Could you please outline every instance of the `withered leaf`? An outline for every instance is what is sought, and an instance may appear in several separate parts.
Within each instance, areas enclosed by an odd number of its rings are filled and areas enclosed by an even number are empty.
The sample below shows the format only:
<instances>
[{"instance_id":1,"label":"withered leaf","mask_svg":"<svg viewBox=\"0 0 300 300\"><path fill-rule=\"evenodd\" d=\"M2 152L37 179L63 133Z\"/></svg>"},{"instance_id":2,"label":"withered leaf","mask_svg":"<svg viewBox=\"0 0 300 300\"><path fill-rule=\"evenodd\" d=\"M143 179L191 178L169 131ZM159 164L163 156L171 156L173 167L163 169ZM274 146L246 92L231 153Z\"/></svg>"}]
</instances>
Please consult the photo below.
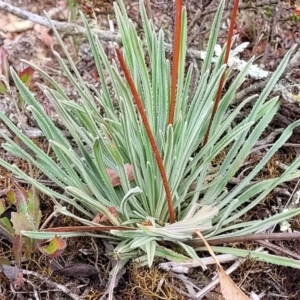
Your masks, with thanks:
<instances>
[{"instance_id":1,"label":"withered leaf","mask_svg":"<svg viewBox=\"0 0 300 300\"><path fill-rule=\"evenodd\" d=\"M9 280L10 282L13 286L15 290L20 290L22 287L24 282L23 281L23 274L22 270L16 267L16 266L0 265L0 270L2 270L4 274Z\"/></svg>"},{"instance_id":2,"label":"withered leaf","mask_svg":"<svg viewBox=\"0 0 300 300\"><path fill-rule=\"evenodd\" d=\"M61 268L63 269L57 270L52 271L56 273L56 274L60 274L66 276L71 276L76 278L85 277L94 277L98 275L98 271L94 266L86 264L78 263L76 263L71 265Z\"/></svg>"}]
</instances>

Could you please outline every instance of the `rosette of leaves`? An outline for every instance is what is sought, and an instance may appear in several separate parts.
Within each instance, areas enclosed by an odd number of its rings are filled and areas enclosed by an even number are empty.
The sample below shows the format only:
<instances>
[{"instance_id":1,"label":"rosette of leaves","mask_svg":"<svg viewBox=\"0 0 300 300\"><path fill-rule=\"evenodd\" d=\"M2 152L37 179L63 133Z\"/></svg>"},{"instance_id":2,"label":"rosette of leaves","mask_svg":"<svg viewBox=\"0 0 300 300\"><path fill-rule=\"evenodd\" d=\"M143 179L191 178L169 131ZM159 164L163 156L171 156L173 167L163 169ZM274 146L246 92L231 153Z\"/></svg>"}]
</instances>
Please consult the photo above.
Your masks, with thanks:
<instances>
[{"instance_id":1,"label":"rosette of leaves","mask_svg":"<svg viewBox=\"0 0 300 300\"><path fill-rule=\"evenodd\" d=\"M11 74L24 100L31 110L34 118L39 125L55 154L55 159L42 151L0 112L0 118L35 155L31 155L7 136L3 147L15 155L28 161L43 172L51 181L64 190L64 193L59 193L1 159L0 163L16 175L21 177L53 199L60 213L71 216L86 225L99 225L91 221L98 212L116 229L111 229L108 234L92 234L99 237L109 239L115 244L114 255L119 260L118 269L130 259L139 257L151 266L156 255L175 261L186 261L192 258L201 262L193 248L186 243L193 238L195 230L199 230L208 241L222 237L238 236L267 229L298 214L300 209L285 211L263 220L243 222L241 217L259 203L270 191L283 182L299 177L299 157L277 178L254 182L253 178L259 173L267 162L291 135L294 128L300 125L300 120L288 127L247 176L237 186L227 191L228 182L236 174L276 112L280 104L278 97L268 99L269 94L285 68L294 48L289 51L260 94L246 99L234 108L229 107L234 95L245 79L253 60L249 61L238 75L228 85L212 122L207 143L202 145L207 132L214 102L222 74L226 71L225 81L230 73L224 64L224 49L219 59L214 62L213 57L224 6L223 0L216 13L199 79L195 93L191 93L190 88L194 73L191 65L186 72L187 16L184 8L182 13L181 38L176 100L173 124L168 122L171 77L170 63L166 57L166 47L163 30L156 32L147 17L143 1L139 1L145 39L139 37L132 22L128 18L122 1L117 2L115 10L122 42L122 54L142 102L147 119L162 159L172 197L172 205L176 214L176 222L170 223L170 211L166 199L166 193L159 168L141 116L137 111L129 85L117 61L110 61L97 37L90 28L86 19L82 16L101 83L101 90L88 87L80 75L69 53L53 25L53 29L67 59L68 64L54 51L64 73L78 94L78 102L70 100L60 85L38 67L33 66L49 83L49 87L41 86L59 116L61 121L72 138L66 138L11 68ZM42 239L54 237L58 232L43 232L21 231L26 236ZM232 127L235 118L250 100L252 109L244 120ZM120 176L120 185L115 188L108 177L107 167ZM212 169L212 161L226 149L226 155L218 168ZM270 256L271 262L299 267L299 263L291 259L277 261ZM131 164L135 180L129 181L125 164ZM62 232L60 236L67 237L88 234L83 232ZM164 247L166 241L184 250L181 254L169 247ZM77 215L67 210L70 204L82 215ZM106 86L106 76L110 77L111 87ZM99 114L99 105L105 113ZM58 200L62 200L66 206L62 206ZM117 214L111 213L111 206ZM118 103L118 110L113 106Z\"/></svg>"}]
</instances>

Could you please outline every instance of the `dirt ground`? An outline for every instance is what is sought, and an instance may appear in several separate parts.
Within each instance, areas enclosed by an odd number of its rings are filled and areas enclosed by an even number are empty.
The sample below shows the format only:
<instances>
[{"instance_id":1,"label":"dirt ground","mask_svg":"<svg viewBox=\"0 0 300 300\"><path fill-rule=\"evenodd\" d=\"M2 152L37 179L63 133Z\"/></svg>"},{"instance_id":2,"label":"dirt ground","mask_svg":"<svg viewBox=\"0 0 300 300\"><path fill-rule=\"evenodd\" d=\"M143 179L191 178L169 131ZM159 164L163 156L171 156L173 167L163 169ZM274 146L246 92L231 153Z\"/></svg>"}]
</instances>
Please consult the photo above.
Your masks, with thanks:
<instances>
[{"instance_id":1,"label":"dirt ground","mask_svg":"<svg viewBox=\"0 0 300 300\"><path fill-rule=\"evenodd\" d=\"M104 293L109 277L109 272L114 263L107 255L108 247L102 241L91 238L69 238L66 250L63 254L64 266L74 266L63 272L55 268L54 263L41 254L37 249L22 259L22 268L25 280L20 289L13 285L18 275L14 270L0 272L0 299L100 299ZM258 65L268 71L274 71L286 52L296 43L300 43L300 18L296 12L297 3L284 1L250 1L242 1L235 30L238 35L233 46L246 42L250 42L241 57L246 60L254 56ZM63 86L68 96L76 98L69 83L63 76L52 50L60 51L52 31L47 28L0 10L0 44L6 48L9 54L9 63L17 70L21 70L24 65L21 59L31 61L43 69ZM230 276L235 282L248 296L252 291L264 299L300 299L300 269L276 266L248 259ZM131 263L120 276L115 292L115 299L188 299L186 288L182 281L170 273L163 272L157 268L138 268ZM200 50L205 47L217 1L208 1L186 0L188 15L188 48ZM297 65L282 81L296 100L291 102L284 98L280 108L266 134L285 127L300 117L300 109L298 103L300 73ZM71 1L61 0L7 0L6 2L43 17L45 11L55 20L82 23L78 18L71 19ZM64 36L64 40L81 74L86 82L95 86L99 84L96 70L86 40L81 37ZM299 189L297 182L290 182L276 190L246 216L246 220L262 219L281 208ZM276 161L288 164L295 156L299 155L300 129L296 129L289 141L290 145L277 153L261 174L261 178L271 178L282 172ZM114 19L112 0L77 0L77 7L91 18L94 10L99 27L109 30L108 17ZM156 28L164 28L167 42L172 42L173 22L172 0L153 0L151 4L153 20ZM192 269L187 277L197 286L204 287L215 274L215 265L204 272L199 268ZM28 129L32 139L43 149L47 149L47 142L41 137L34 121L29 116L27 121ZM5 201L7 191L13 184L6 171L0 168L0 198ZM283 249L290 250L300 260L300 240L271 242ZM13 265L14 259L9 242L0 236L0 263L2 258L8 259ZM137 28L141 27L138 8L138 1L126 1L129 15L136 24ZM40 194L42 222L52 213L53 207L51 200ZM17 120L15 108L8 100L2 97L0 101L0 109L13 120ZM53 119L58 118L39 87L35 85L31 88L41 103L49 109L49 113ZM226 39L231 10L227 9L225 14L219 41L223 45ZM0 156L28 171L26 163L11 156L0 147ZM63 217L57 217L49 226L65 226L77 224L73 220ZM233 247L237 246L247 249L255 249L260 243L248 242L240 244L232 243ZM218 287L207 295L205 299L222 299ZM292 231L300 231L300 216L290 221ZM113 55L111 42L103 42L108 55ZM242 88L246 89L261 80L249 79ZM42 78L35 74L34 83L42 82ZM251 159L256 160L261 153L256 153ZM270 253L280 254L279 250L272 249ZM8 133L1 123L0 130ZM66 286L67 291L62 289L60 285ZM226 7L233 6L231 0Z\"/></svg>"}]
</instances>

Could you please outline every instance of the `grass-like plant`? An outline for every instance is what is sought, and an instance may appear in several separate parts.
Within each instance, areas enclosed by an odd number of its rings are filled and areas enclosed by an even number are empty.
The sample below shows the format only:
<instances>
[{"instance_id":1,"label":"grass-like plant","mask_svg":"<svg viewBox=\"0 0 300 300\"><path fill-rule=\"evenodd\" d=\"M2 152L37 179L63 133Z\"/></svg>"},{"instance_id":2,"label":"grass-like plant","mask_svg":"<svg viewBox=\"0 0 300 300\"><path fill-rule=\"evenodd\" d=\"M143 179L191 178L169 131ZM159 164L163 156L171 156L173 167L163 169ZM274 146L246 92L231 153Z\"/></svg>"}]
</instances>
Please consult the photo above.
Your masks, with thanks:
<instances>
[{"instance_id":1,"label":"grass-like plant","mask_svg":"<svg viewBox=\"0 0 300 300\"><path fill-rule=\"evenodd\" d=\"M78 94L78 102L71 101L59 84L38 67L32 66L48 81L49 87L41 86L72 138L66 138L45 112L34 96L21 81L12 68L11 75L22 97L30 108L34 118L43 132L55 154L55 159L42 151L0 112L0 118L35 155L30 154L8 137L3 145L6 150L27 161L40 170L65 193L56 192L0 158L0 164L29 183L52 199L60 213L71 216L86 225L102 227L106 232L102 234L83 232L58 232L63 237L91 235L109 239L115 245L114 256L119 261L114 270L114 274L130 259L139 257L151 266L155 257L159 256L175 261L187 261L191 258L201 262L193 248L186 242L193 239L195 230L200 230L207 241L223 237L239 236L263 231L300 213L300 209L285 211L263 220L243 222L242 217L264 199L269 192L283 182L299 177L300 158L296 159L279 177L257 182L253 180L269 160L291 135L294 128L300 125L299 120L288 127L247 176L234 188L226 190L230 179L237 173L275 114L280 104L278 97L268 99L269 95L285 68L294 48L288 52L260 95L246 99L234 108L230 108L231 101L247 75L253 60L248 62L241 72L228 85L212 118L213 105L220 87L227 79L230 72L224 63L225 49L216 63L213 58L224 5L222 0L215 16L196 92L191 95L190 88L193 76L192 66L186 71L187 18L185 9L182 10L180 26L180 44L178 60L178 71L172 117L170 115L171 81L170 63L167 59L163 31L156 32L147 17L142 0L140 4L145 40L139 38L133 24L128 18L123 4L121 0L114 6L122 43L122 50L117 50L118 59L109 61L98 39L92 32L83 16L88 38L101 82L101 90L89 89L78 72L71 57L54 27L55 34L68 60L68 64L54 51L62 69ZM272 262L299 268L300 264L297 260L256 253L255 257ZM252 109L245 119L232 128L232 123L245 105L251 105ZM43 239L55 236L57 232L45 232L21 231L26 236ZM120 176L120 185L115 188L109 177L108 168ZM91 222L98 212L105 216L108 226ZM163 246L166 240L184 249L181 254ZM218 168L212 168L212 161L226 150L226 155ZM134 180L129 180L126 168L128 164L133 168ZM217 247L218 252L233 252L231 248ZM81 215L73 214L67 208L72 205ZM234 249L234 254L244 256L244 252ZM106 85L107 74L111 80L111 86ZM105 113L99 114L99 105Z\"/></svg>"}]
</instances>

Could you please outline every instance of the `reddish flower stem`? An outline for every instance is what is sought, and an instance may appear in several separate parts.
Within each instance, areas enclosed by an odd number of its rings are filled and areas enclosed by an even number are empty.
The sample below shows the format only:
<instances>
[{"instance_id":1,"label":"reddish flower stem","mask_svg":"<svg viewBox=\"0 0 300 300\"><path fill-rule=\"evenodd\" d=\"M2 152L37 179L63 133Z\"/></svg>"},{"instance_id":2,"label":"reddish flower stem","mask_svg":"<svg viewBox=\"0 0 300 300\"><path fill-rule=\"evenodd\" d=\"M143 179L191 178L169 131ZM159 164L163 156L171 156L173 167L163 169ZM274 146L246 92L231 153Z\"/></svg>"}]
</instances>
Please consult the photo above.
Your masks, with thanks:
<instances>
[{"instance_id":1,"label":"reddish flower stem","mask_svg":"<svg viewBox=\"0 0 300 300\"><path fill-rule=\"evenodd\" d=\"M168 181L162 159L159 152L158 148L151 130L143 105L130 73L129 69L127 67L120 49L116 48L116 52L122 69L128 83L139 112L141 116L144 125L156 160L160 173L162 179L166 194L166 199L167 201L170 220L171 224L175 222L175 213L173 205L171 193Z\"/></svg>"},{"instance_id":2,"label":"reddish flower stem","mask_svg":"<svg viewBox=\"0 0 300 300\"><path fill-rule=\"evenodd\" d=\"M181 30L182 8L182 0L176 0L175 13L175 28L173 44L173 62L172 66L171 83L171 93L170 100L169 117L168 122L169 124L173 124L176 104L176 96L177 88L178 72L179 60L181 44Z\"/></svg>"},{"instance_id":3,"label":"reddish flower stem","mask_svg":"<svg viewBox=\"0 0 300 300\"><path fill-rule=\"evenodd\" d=\"M226 48L224 63L227 64L228 62L233 34L234 27L238 9L239 4L239 0L235 0L231 18L230 28L229 29ZM204 139L203 146L207 144L211 127L214 117L217 111L218 107L222 94L222 92L225 80L225 70L220 81L216 97L214 104L212 113L209 125Z\"/></svg>"}]
</instances>

